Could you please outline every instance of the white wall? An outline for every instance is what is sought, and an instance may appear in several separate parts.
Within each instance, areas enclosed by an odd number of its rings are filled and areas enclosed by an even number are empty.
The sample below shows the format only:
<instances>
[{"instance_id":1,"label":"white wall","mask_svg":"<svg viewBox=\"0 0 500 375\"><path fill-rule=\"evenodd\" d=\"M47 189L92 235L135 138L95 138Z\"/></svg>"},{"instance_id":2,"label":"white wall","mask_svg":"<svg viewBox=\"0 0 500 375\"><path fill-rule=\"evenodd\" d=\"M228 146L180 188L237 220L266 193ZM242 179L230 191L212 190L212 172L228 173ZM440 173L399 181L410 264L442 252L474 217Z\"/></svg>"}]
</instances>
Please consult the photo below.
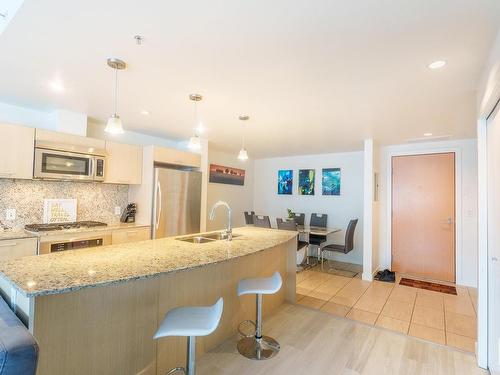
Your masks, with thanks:
<instances>
[{"instance_id":1,"label":"white wall","mask_svg":"<svg viewBox=\"0 0 500 375\"><path fill-rule=\"evenodd\" d=\"M478 237L478 348L477 356L479 365L484 368L490 365L492 374L499 374L498 366L500 362L498 350L498 339L500 335L497 323L498 311L498 303L496 307L496 311L492 311L495 301L489 301L494 291L491 287L496 281L494 276L489 274L490 260L489 252L493 250L488 242L488 228L490 224L488 218L489 209L492 205L488 196L488 152L487 143L491 142L487 135L490 124L486 120L500 98L500 30L499 30L482 73L477 92L478 112L478 193L478 224L479 229Z\"/></svg>"},{"instance_id":2,"label":"white wall","mask_svg":"<svg viewBox=\"0 0 500 375\"><path fill-rule=\"evenodd\" d=\"M349 220L355 218L359 219L355 234L355 249L347 254L334 254L333 259L362 265L363 257L363 153L364 152L336 153L262 159L255 160L254 205L255 213L270 216L272 225L276 226L276 217L287 217L287 208L306 214L306 223L308 223L311 213L321 213L328 214L328 226L346 229ZM322 196L321 191L321 178L322 168L341 168L341 196ZM299 169L316 169L315 196L300 196L297 192ZM277 195L277 174L279 169L293 169L293 195ZM345 231L331 235L331 239L343 244Z\"/></svg>"},{"instance_id":3,"label":"white wall","mask_svg":"<svg viewBox=\"0 0 500 375\"><path fill-rule=\"evenodd\" d=\"M380 230L381 230L380 223L380 193L377 201L375 201L374 195L377 188L377 184L380 184L381 160L381 150L380 146L374 141L373 150L373 173L378 175L378 181L374 180L372 189L371 193L373 217L372 226L372 276L380 267L380 237L382 236Z\"/></svg>"},{"instance_id":4,"label":"white wall","mask_svg":"<svg viewBox=\"0 0 500 375\"><path fill-rule=\"evenodd\" d=\"M380 199L380 268L391 268L391 247L390 228L391 224L390 205L390 165L391 155L431 152L442 152L457 151L457 156L456 162L460 172L457 176L456 184L461 192L458 198L456 215L457 227L457 272L456 276L457 284L472 286L477 286L477 140L473 139L463 140L438 142L420 143L381 147Z\"/></svg>"},{"instance_id":5,"label":"white wall","mask_svg":"<svg viewBox=\"0 0 500 375\"><path fill-rule=\"evenodd\" d=\"M232 223L233 227L245 226L244 211L252 210L253 206L254 176L254 164L252 158L243 162L237 159L237 154L223 152L215 150L209 148L208 155L208 164L217 164L246 170L244 186L214 183L208 183L207 192L207 215L209 215L210 210L214 203L220 200L226 201L230 206L232 210ZM215 220L211 221L207 218L207 230L216 230L226 228L227 222L227 213L224 208L218 208L216 214Z\"/></svg>"},{"instance_id":6,"label":"white wall","mask_svg":"<svg viewBox=\"0 0 500 375\"><path fill-rule=\"evenodd\" d=\"M10 104L0 102L0 122L21 125L25 126L42 128L52 130L56 130L56 125L55 118L52 113Z\"/></svg>"},{"instance_id":7,"label":"white wall","mask_svg":"<svg viewBox=\"0 0 500 375\"><path fill-rule=\"evenodd\" d=\"M478 114L479 114L478 118L486 118L492 110L500 96L500 28L499 30L496 39L492 46L488 59L485 64L478 86L477 91Z\"/></svg>"},{"instance_id":8,"label":"white wall","mask_svg":"<svg viewBox=\"0 0 500 375\"><path fill-rule=\"evenodd\" d=\"M364 196L363 200L364 204L363 213L364 218L363 237L363 271L362 278L367 281L371 281L375 272L379 269L380 262L379 245L380 230L379 221L379 201L375 201L374 196L376 188L375 174L380 172L380 146L372 139L365 139L364 144Z\"/></svg>"}]
</instances>

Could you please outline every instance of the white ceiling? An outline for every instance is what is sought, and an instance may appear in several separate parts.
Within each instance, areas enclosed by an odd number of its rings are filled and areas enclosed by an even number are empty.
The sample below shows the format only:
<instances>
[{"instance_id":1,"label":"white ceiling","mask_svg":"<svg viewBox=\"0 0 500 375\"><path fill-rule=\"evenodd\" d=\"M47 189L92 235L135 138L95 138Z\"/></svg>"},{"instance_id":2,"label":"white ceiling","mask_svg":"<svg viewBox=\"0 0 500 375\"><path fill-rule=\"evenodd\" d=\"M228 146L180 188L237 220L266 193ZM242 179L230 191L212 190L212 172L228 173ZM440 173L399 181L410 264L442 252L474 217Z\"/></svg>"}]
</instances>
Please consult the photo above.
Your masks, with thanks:
<instances>
[{"instance_id":1,"label":"white ceiling","mask_svg":"<svg viewBox=\"0 0 500 375\"><path fill-rule=\"evenodd\" d=\"M411 138L421 138L424 132L461 138L475 136L476 89L483 64L500 23L500 0L365 0L361 1L317 0L270 0L154 1L109 0L103 1L27 0L0 38L0 101L48 110L60 108L84 112L103 123L113 110L113 73L106 63L107 57L120 57L128 63L128 69L120 73L119 113L127 129L172 138L187 139L192 131L195 116L187 95L194 92L204 94L199 110L208 129L207 137L217 148L234 151L239 150L241 131L238 115L244 113L252 117L247 123L246 141L250 156L257 157L342 151L360 149L364 137L372 137L383 143L399 143ZM48 86L52 79L59 79L67 89L64 94L53 93ZM449 62L445 68L433 72L426 66L439 58ZM133 38L137 34L144 36L144 43L138 47ZM150 110L151 116L140 115L141 110Z\"/></svg>"}]
</instances>

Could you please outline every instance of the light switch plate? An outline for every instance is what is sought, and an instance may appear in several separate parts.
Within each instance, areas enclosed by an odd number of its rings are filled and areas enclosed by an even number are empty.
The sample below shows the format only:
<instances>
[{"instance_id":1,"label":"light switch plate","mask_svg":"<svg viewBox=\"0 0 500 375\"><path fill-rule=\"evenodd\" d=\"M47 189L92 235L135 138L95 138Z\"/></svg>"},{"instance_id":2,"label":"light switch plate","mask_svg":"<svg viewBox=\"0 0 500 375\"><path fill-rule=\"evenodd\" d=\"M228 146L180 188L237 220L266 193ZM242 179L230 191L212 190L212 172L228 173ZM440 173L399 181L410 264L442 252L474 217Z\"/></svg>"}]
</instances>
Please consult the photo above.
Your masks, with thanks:
<instances>
[{"instance_id":1,"label":"light switch plate","mask_svg":"<svg viewBox=\"0 0 500 375\"><path fill-rule=\"evenodd\" d=\"M115 206L115 210L114 211L115 215L120 215L121 213L121 207L119 206Z\"/></svg>"},{"instance_id":2,"label":"light switch plate","mask_svg":"<svg viewBox=\"0 0 500 375\"><path fill-rule=\"evenodd\" d=\"M14 209L7 209L6 208L5 213L6 220L10 221L15 220L16 216L16 210Z\"/></svg>"}]
</instances>

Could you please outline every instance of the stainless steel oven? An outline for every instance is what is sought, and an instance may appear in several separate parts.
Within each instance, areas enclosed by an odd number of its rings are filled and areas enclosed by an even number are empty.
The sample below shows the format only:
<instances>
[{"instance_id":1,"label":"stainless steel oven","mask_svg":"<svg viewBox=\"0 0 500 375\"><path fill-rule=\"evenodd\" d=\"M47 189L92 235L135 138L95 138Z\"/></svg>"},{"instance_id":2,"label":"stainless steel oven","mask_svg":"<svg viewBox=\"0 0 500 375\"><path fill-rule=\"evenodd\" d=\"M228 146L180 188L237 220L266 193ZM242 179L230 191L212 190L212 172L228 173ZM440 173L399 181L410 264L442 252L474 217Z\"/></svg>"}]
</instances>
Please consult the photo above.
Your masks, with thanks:
<instances>
[{"instance_id":1,"label":"stainless steel oven","mask_svg":"<svg viewBox=\"0 0 500 375\"><path fill-rule=\"evenodd\" d=\"M38 142L35 144L34 167L34 178L43 179L73 180L92 181L103 181L105 176L106 154L105 150L100 150L79 146L61 145L50 142Z\"/></svg>"}]
</instances>

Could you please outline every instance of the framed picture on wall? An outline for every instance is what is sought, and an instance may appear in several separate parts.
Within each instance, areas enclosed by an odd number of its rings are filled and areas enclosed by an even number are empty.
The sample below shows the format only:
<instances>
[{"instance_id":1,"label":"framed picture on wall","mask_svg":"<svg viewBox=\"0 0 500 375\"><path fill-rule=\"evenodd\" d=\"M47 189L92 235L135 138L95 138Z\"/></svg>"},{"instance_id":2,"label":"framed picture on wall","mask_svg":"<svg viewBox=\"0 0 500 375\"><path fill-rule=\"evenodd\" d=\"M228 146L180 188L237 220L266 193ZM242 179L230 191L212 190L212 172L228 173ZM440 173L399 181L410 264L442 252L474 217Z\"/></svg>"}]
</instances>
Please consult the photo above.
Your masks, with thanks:
<instances>
[{"instance_id":1,"label":"framed picture on wall","mask_svg":"<svg viewBox=\"0 0 500 375\"><path fill-rule=\"evenodd\" d=\"M341 185L341 168L326 168L322 170L322 195L340 195Z\"/></svg>"},{"instance_id":2,"label":"framed picture on wall","mask_svg":"<svg viewBox=\"0 0 500 375\"><path fill-rule=\"evenodd\" d=\"M313 169L302 169L300 170L299 171L299 177L298 194L301 195L314 195L315 175L315 170Z\"/></svg>"},{"instance_id":3,"label":"framed picture on wall","mask_svg":"<svg viewBox=\"0 0 500 375\"><path fill-rule=\"evenodd\" d=\"M243 186L245 178L245 170L236 168L218 165L214 164L210 164L209 177L209 183L216 183L238 185Z\"/></svg>"},{"instance_id":4,"label":"framed picture on wall","mask_svg":"<svg viewBox=\"0 0 500 375\"><path fill-rule=\"evenodd\" d=\"M278 194L281 195L292 195L293 191L293 170L279 170L278 173Z\"/></svg>"}]
</instances>

